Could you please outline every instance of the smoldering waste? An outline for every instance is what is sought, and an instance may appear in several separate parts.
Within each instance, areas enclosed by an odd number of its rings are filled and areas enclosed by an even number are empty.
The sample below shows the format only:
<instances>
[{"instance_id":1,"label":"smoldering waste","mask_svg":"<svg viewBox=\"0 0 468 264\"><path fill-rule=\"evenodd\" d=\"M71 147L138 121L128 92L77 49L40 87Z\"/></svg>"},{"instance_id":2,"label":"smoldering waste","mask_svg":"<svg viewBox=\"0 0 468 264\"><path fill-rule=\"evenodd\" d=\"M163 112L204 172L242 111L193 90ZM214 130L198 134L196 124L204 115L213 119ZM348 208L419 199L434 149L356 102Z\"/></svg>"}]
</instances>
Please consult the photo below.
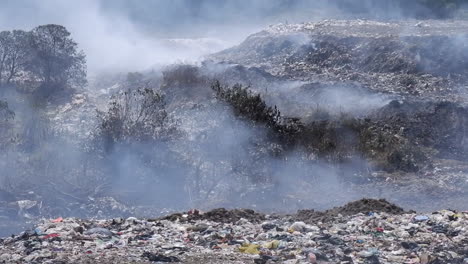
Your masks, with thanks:
<instances>
[{"instance_id":1,"label":"smoldering waste","mask_svg":"<svg viewBox=\"0 0 468 264\"><path fill-rule=\"evenodd\" d=\"M364 196L390 197L406 207L425 208L466 207L467 187L466 175L467 97L466 45L460 45L466 38L466 22L428 21L421 24L412 22L390 23L357 20L278 25L251 36L238 46L216 54L199 66L180 65L156 75L130 74L126 80L106 80L101 88L97 80L91 87L60 106L51 105L44 111L51 117L51 126L79 145L93 129L96 109L107 104L109 95L126 94L123 89L136 88L135 76L154 81L157 94L150 90L146 94L160 103L159 91L166 97L160 116L174 115L184 136L171 144L169 161L181 161L197 178L201 169L224 168L213 174L214 182L223 182L216 192L202 190L189 180L187 186L197 194L195 207L213 208L222 206L253 207L250 201L257 201L263 190L271 191L282 206L275 207L271 200L255 208L274 208L278 210L323 207ZM173 197L164 193L155 197L147 195L141 200L143 184L126 185L137 181L132 169L125 170L118 184L108 171L118 171L119 167L109 169L105 160L83 174L73 166L70 170L57 167L54 175L63 175L63 171L74 171L85 187L77 190L66 181L48 180L47 184L36 170L30 169L34 180L31 189L21 184L19 191L0 190L0 232L6 228L17 235L0 239L0 263L140 263L163 262L202 263L468 263L466 231L468 213L442 210L431 214L408 212L383 200L363 200L326 211L302 210L293 215L267 215L250 210L216 209L205 213L195 210L155 219L138 219L130 216L154 215L149 208L127 206L118 202L120 195L143 204L149 201L154 210L185 210L187 201L172 205ZM346 171L346 162L353 164L358 158L357 173L340 175L330 185L328 176L323 184L304 185L304 191L295 188L306 181L292 174L288 163L281 171L288 171L287 177L265 178L279 167L270 166L270 157L285 153L282 160L289 160L285 146L295 146L308 152L296 163L325 161ZM247 131L257 139L257 128L268 135L252 142L250 135L214 152L210 150L199 160L200 150L226 140L225 124L230 124L230 130L237 140L239 131ZM280 191L268 180L288 181L295 195ZM265 187L243 188L260 179L271 185ZM153 166L138 173L145 180L154 173ZM138 168L141 163L130 150L128 160ZM21 218L36 224L33 229L25 231ZM173 171L173 166L166 167L166 157L155 168ZM238 180L240 191L231 191L230 179ZM242 168L251 156L255 161L244 171L230 168ZM111 164L122 164L121 159L110 155ZM227 203L240 195L245 203ZM349 186L355 196L350 197L341 185ZM246 148L230 148L245 140ZM16 172L16 163L2 162L3 166L13 164L12 171ZM312 166L298 172L315 171L317 167ZM18 162L17 166L21 172L27 163ZM176 175L190 175L183 171L175 170ZM194 145L186 144L195 139L202 141ZM222 83L211 87L214 78ZM157 126L157 143L162 140ZM244 175L260 175L250 180ZM89 176L91 189L83 176ZM149 193L157 192L152 184ZM344 96L349 99L334 102ZM223 151L234 155L219 155ZM53 154L62 157L61 151Z\"/></svg>"},{"instance_id":2,"label":"smoldering waste","mask_svg":"<svg viewBox=\"0 0 468 264\"><path fill-rule=\"evenodd\" d=\"M267 215L244 209L229 210L217 209L207 212L193 210L156 219L118 218L103 220L84 220L73 218L45 219L33 229L0 240L0 263L143 263L166 262L195 263L459 263L468 262L467 234L468 213L446 210L434 212L430 214L418 214L412 211L405 211L401 208L384 200L364 199L322 212L302 211L292 215Z\"/></svg>"}]
</instances>

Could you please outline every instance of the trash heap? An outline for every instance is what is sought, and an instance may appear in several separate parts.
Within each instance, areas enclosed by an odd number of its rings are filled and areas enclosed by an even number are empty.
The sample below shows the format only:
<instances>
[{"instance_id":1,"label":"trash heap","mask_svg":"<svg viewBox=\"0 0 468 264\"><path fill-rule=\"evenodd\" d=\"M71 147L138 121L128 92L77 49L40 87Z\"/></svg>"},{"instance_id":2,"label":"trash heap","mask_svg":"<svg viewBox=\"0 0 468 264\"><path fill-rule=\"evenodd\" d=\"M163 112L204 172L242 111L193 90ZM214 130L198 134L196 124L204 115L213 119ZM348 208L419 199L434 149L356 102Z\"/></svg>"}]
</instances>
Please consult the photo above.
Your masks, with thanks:
<instances>
[{"instance_id":1,"label":"trash heap","mask_svg":"<svg viewBox=\"0 0 468 264\"><path fill-rule=\"evenodd\" d=\"M260 68L277 77L283 77L293 80L303 80L317 82L346 83L357 83L372 90L399 95L432 98L454 101L460 101L459 92L453 87L466 87L466 46L456 44L461 39L467 40L466 29L468 21L426 21L422 22L408 21L394 21L387 23L368 20L326 20L297 24L284 24L272 25L267 29L251 35L241 44L209 56L213 61L240 64L244 66Z\"/></svg>"},{"instance_id":2,"label":"trash heap","mask_svg":"<svg viewBox=\"0 0 468 264\"><path fill-rule=\"evenodd\" d=\"M84 220L72 218L45 220L34 229L0 240L0 263L162 263L166 262L197 263L378 263L468 263L468 212L457 212L449 210L438 211L431 214L417 214L413 212L406 212L383 200L362 200L329 211L313 213L300 212L294 215L265 215L249 210L234 210L218 209L204 213L197 210L156 219L118 218L106 220ZM379 205L376 211L369 211L375 203ZM359 213L351 212L350 207L359 208Z\"/></svg>"}]
</instances>

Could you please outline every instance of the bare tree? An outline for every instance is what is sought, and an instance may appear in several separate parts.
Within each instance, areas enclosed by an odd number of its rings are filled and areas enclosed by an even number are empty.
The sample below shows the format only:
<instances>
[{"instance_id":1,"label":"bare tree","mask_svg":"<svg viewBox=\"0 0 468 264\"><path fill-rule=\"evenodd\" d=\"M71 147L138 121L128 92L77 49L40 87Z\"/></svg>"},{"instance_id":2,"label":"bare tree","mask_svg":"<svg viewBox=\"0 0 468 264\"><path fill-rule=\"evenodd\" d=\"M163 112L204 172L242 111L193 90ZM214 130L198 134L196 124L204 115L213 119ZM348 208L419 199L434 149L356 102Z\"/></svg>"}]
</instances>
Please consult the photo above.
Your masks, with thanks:
<instances>
[{"instance_id":1,"label":"bare tree","mask_svg":"<svg viewBox=\"0 0 468 264\"><path fill-rule=\"evenodd\" d=\"M0 33L0 85L1 87L4 83L4 78L6 66L6 62L10 52L11 35L11 31L3 31L1 32Z\"/></svg>"},{"instance_id":2,"label":"bare tree","mask_svg":"<svg viewBox=\"0 0 468 264\"><path fill-rule=\"evenodd\" d=\"M21 30L14 30L12 33L12 38L10 55L7 60L6 67L7 72L6 81L7 84L10 84L13 79L20 76L21 73L28 62L30 58L30 51L28 45L29 33Z\"/></svg>"},{"instance_id":3,"label":"bare tree","mask_svg":"<svg viewBox=\"0 0 468 264\"><path fill-rule=\"evenodd\" d=\"M100 122L99 133L104 143L107 150L111 150L115 143L145 142L150 140L163 139L169 136L175 128L171 123L165 108L164 97L151 88L146 87L139 89L125 91L114 96L110 102L108 111L104 113L99 113Z\"/></svg>"},{"instance_id":4,"label":"bare tree","mask_svg":"<svg viewBox=\"0 0 468 264\"><path fill-rule=\"evenodd\" d=\"M0 100L0 146L4 147L8 144L10 139L11 139L12 133L11 135L13 125L11 121L15 118L15 113L9 109L8 105L9 104L5 101Z\"/></svg>"},{"instance_id":5,"label":"bare tree","mask_svg":"<svg viewBox=\"0 0 468 264\"><path fill-rule=\"evenodd\" d=\"M30 59L30 49L28 44L30 35L29 33L21 30L15 30L11 32L7 31L0 32L0 85L7 85L11 83L16 78L21 77L21 73L25 72L25 67Z\"/></svg>"}]
</instances>

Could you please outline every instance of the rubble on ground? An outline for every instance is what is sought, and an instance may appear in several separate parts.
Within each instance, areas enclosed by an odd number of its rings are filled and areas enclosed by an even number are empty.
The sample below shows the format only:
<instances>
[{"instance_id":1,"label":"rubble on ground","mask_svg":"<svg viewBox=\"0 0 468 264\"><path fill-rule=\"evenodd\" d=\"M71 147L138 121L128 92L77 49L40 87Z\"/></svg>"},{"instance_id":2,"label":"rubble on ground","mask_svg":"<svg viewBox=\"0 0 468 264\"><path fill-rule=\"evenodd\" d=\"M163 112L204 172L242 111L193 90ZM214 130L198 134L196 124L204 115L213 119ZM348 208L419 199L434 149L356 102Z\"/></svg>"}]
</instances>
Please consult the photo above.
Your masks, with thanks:
<instances>
[{"instance_id":1,"label":"rubble on ground","mask_svg":"<svg viewBox=\"0 0 468 264\"><path fill-rule=\"evenodd\" d=\"M0 239L0 263L170 263L363 263L468 263L467 235L468 213L449 210L444 210L428 214L418 214L414 212L408 212L384 200L364 199L320 213L329 217L304 219L304 212L289 216L265 215L249 210L233 210L219 209L204 213L197 210L157 219L117 218L105 220L86 220L70 218L45 219L32 230L24 231L18 235Z\"/></svg>"}]
</instances>

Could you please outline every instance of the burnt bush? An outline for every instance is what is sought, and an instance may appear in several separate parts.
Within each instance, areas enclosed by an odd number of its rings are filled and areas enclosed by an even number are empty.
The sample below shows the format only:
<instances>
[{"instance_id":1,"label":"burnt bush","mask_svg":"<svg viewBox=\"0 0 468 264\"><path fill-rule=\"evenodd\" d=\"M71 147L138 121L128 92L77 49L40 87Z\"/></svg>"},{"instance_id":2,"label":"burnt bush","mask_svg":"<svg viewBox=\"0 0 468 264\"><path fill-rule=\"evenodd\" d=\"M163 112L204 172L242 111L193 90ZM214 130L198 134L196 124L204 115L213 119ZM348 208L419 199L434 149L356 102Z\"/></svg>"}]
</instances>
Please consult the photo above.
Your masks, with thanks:
<instances>
[{"instance_id":1,"label":"burnt bush","mask_svg":"<svg viewBox=\"0 0 468 264\"><path fill-rule=\"evenodd\" d=\"M367 159L374 168L390 171L399 171L414 172L419 170L429 162L427 152L423 146L417 144L413 138L403 133L398 124L386 124L387 120L383 120L364 118L353 118L346 115L342 115L336 119L315 121L306 124L301 134L298 135L298 145L302 146L310 152L316 154L319 158L334 162L342 163L352 161L355 157Z\"/></svg>"},{"instance_id":2,"label":"burnt bush","mask_svg":"<svg viewBox=\"0 0 468 264\"><path fill-rule=\"evenodd\" d=\"M429 164L429 159L426 151L411 138L406 136L400 126L394 124L388 125L385 120L378 120L372 121L368 120L361 123L359 137L359 148L367 157L374 167L388 171L399 171L414 172L419 170L424 166Z\"/></svg>"},{"instance_id":3,"label":"burnt bush","mask_svg":"<svg viewBox=\"0 0 468 264\"><path fill-rule=\"evenodd\" d=\"M164 70L162 78L161 91L165 93L167 96L168 101L180 101L189 99L194 101L205 100L210 97L211 93L209 88L210 80L200 72L198 67L190 65L177 65Z\"/></svg>"},{"instance_id":4,"label":"burnt bush","mask_svg":"<svg viewBox=\"0 0 468 264\"><path fill-rule=\"evenodd\" d=\"M9 144L10 139L11 141L13 124L12 121L15 117L15 113L11 110L9 109L8 105L9 104L5 101L0 100L0 146L1 146L5 147L5 145Z\"/></svg>"},{"instance_id":5,"label":"burnt bush","mask_svg":"<svg viewBox=\"0 0 468 264\"><path fill-rule=\"evenodd\" d=\"M300 148L320 159L341 163L351 161L356 157L369 159L375 167L389 171L406 171L410 172L417 171L427 163L428 159L424 149L420 146L412 135L403 133L400 126L403 122L392 122L392 116L382 115L375 115L370 118L358 118L342 113L332 118L317 120L305 123L300 122L299 119L283 117L277 108L269 106L262 100L261 96L240 85L235 85L231 87L223 87L217 80L212 86L217 98L229 104L232 108L236 116L249 122L253 125L267 128L270 141L276 142L281 145L281 149L286 150L294 148ZM438 145L430 144L430 148Z\"/></svg>"},{"instance_id":6,"label":"burnt bush","mask_svg":"<svg viewBox=\"0 0 468 264\"><path fill-rule=\"evenodd\" d=\"M2 125L12 120L14 118L15 114L12 110L9 109L8 102L0 100L0 121ZM4 126L0 126L2 127Z\"/></svg>"},{"instance_id":7,"label":"burnt bush","mask_svg":"<svg viewBox=\"0 0 468 264\"><path fill-rule=\"evenodd\" d=\"M266 127L273 132L273 136L287 147L295 146L297 135L301 132L303 125L297 118L288 118L282 117L280 112L276 106L272 107L267 105L260 95L254 93L247 87L237 84L231 87L223 87L218 80L212 84L212 88L215 93L217 98L229 104L233 109L235 116L250 121L253 125Z\"/></svg>"},{"instance_id":8,"label":"burnt bush","mask_svg":"<svg viewBox=\"0 0 468 264\"><path fill-rule=\"evenodd\" d=\"M221 86L220 82L216 81L212 86L212 88L216 93L217 98L229 103L233 108L235 115L257 123L264 124L268 127L273 128L278 126L281 120L281 116L280 111L275 107L268 107L259 94L255 94L249 90L249 87L244 87L239 84L237 84L230 88Z\"/></svg>"},{"instance_id":9,"label":"burnt bush","mask_svg":"<svg viewBox=\"0 0 468 264\"><path fill-rule=\"evenodd\" d=\"M176 122L166 110L166 104L164 96L147 84L146 86L136 89L126 90L116 94L111 98L107 111L98 113L99 122L97 131L89 151L96 160L89 160L90 171L94 171L104 175L104 184L110 188L106 192L132 203L146 203L154 197L151 193L157 193L159 206L174 206L184 198L174 199L173 193L183 193L185 178L188 174L186 165L173 149L176 140L180 134ZM148 193L152 195L141 195L141 192Z\"/></svg>"},{"instance_id":10,"label":"burnt bush","mask_svg":"<svg viewBox=\"0 0 468 264\"><path fill-rule=\"evenodd\" d=\"M298 139L300 145L305 147L308 151L316 154L319 158L337 162L343 162L349 159L353 155L360 151L359 146L359 120L347 116L343 114L333 119L314 121L307 123L304 128Z\"/></svg>"},{"instance_id":11,"label":"burnt bush","mask_svg":"<svg viewBox=\"0 0 468 264\"><path fill-rule=\"evenodd\" d=\"M112 150L114 145L118 143L122 143L143 142L147 141L168 139L174 133L175 128L165 108L166 107L164 97L150 87L145 87L134 90L127 90L119 93L113 96L109 104L107 112L98 112L99 123L98 134L99 138L103 141L105 150L108 151Z\"/></svg>"},{"instance_id":12,"label":"burnt bush","mask_svg":"<svg viewBox=\"0 0 468 264\"><path fill-rule=\"evenodd\" d=\"M394 134L398 134L405 138L409 139L412 143L437 150L439 157L446 158L455 158L464 159L467 153L465 141L467 136L468 118L468 110L464 107L452 102L430 102L404 101L402 102L394 101L389 104L377 112L372 118L376 120L381 120L380 126L392 128Z\"/></svg>"}]
</instances>

